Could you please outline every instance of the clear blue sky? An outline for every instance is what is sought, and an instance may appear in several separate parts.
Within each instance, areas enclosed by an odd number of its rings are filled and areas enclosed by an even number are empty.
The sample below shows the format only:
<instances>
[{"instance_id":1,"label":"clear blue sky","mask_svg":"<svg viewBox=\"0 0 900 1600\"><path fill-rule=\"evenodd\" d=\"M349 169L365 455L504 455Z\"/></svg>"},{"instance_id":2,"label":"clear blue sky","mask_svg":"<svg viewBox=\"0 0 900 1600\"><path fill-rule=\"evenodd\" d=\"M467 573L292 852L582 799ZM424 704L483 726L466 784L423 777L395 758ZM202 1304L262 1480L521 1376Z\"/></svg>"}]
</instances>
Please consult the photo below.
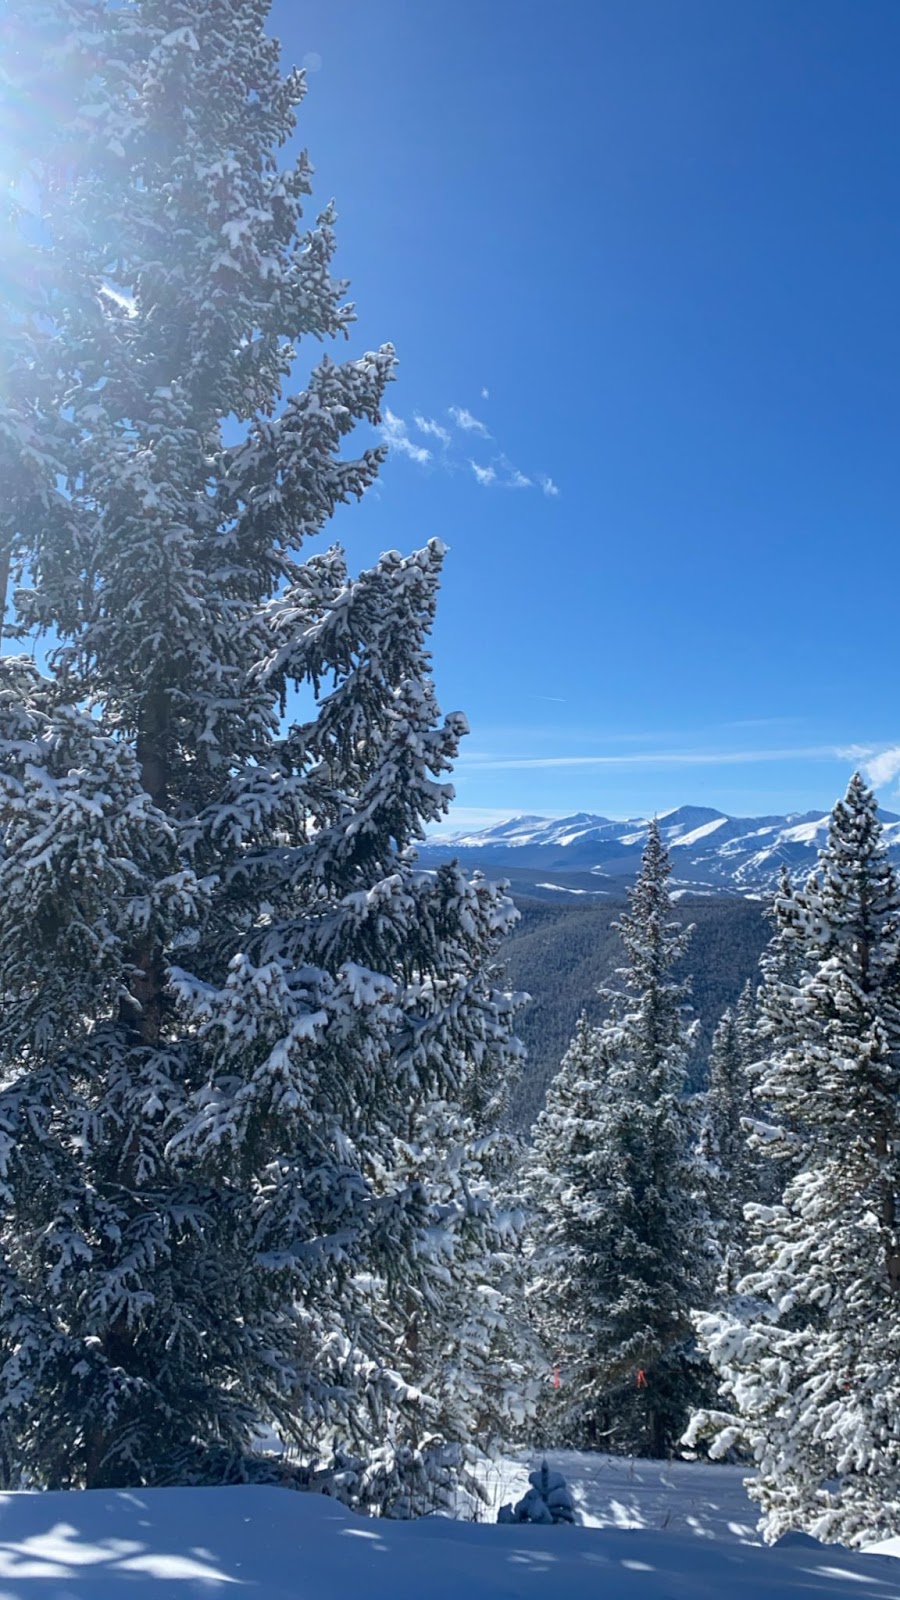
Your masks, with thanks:
<instances>
[{"instance_id":1,"label":"clear blue sky","mask_svg":"<svg viewBox=\"0 0 900 1600\"><path fill-rule=\"evenodd\" d=\"M387 546L408 549L437 534L451 546L433 650L441 704L466 711L473 729L456 776L460 825L517 811L643 813L690 801L741 813L828 807L858 762L869 763L886 805L896 797L900 739L897 648L900 509L900 2L893 0L351 0L275 0L272 22L288 57L312 68L299 131L317 169L317 198L337 197L341 270L350 277L360 316L351 349L392 339L402 362L390 399L395 446L376 498L339 516L335 532L359 565ZM450 408L481 421L489 437L461 424ZM448 432L449 443L417 426L416 415Z\"/></svg>"}]
</instances>

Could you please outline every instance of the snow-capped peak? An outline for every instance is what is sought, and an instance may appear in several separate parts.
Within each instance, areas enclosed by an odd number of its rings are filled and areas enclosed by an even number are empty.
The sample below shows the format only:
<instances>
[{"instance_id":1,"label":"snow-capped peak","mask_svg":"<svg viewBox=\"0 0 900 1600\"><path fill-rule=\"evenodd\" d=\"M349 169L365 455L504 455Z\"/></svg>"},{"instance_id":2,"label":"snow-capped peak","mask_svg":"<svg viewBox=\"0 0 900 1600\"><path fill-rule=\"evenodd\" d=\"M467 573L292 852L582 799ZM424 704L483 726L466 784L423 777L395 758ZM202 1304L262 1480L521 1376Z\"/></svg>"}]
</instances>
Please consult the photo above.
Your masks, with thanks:
<instances>
[{"instance_id":1,"label":"snow-capped peak","mask_svg":"<svg viewBox=\"0 0 900 1600\"><path fill-rule=\"evenodd\" d=\"M679 884L704 892L758 893L773 888L784 865L800 880L811 870L827 831L828 813L818 811L796 812L781 816L733 817L709 807L685 805L660 813L657 818L666 846L677 853ZM427 857L457 855L479 865L521 871L543 868L534 885L555 885L561 893L574 887L562 881L566 874L600 873L608 879L630 880L636 872L647 837L648 818L612 819L606 816L582 811L561 817L521 814L486 829L432 840L423 853ZM900 818L882 811L886 842L900 862ZM574 886L589 887L589 879Z\"/></svg>"}]
</instances>

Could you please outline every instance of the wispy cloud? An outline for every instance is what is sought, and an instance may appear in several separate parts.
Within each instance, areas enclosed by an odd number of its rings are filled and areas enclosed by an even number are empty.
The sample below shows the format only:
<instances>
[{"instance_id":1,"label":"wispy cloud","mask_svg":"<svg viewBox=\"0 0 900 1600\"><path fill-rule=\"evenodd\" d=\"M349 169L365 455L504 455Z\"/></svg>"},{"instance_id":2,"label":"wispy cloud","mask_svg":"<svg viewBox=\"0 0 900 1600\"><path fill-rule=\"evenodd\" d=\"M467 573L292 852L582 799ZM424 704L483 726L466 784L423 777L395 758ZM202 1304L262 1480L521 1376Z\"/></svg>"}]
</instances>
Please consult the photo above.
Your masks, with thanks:
<instances>
[{"instance_id":1,"label":"wispy cloud","mask_svg":"<svg viewBox=\"0 0 900 1600\"><path fill-rule=\"evenodd\" d=\"M448 412L459 429L465 432L472 432L486 439L491 439L491 434L487 426L470 412L466 407L449 406Z\"/></svg>"},{"instance_id":2,"label":"wispy cloud","mask_svg":"<svg viewBox=\"0 0 900 1600\"><path fill-rule=\"evenodd\" d=\"M448 430L435 420L427 418L416 412L413 419L416 427L421 433L438 439L444 447L448 447L451 442L451 436Z\"/></svg>"},{"instance_id":3,"label":"wispy cloud","mask_svg":"<svg viewBox=\"0 0 900 1600\"><path fill-rule=\"evenodd\" d=\"M847 752L848 757L859 760L860 768L864 776L874 788L880 788L894 781L900 774L900 746L893 746L877 752L856 747Z\"/></svg>"},{"instance_id":4,"label":"wispy cloud","mask_svg":"<svg viewBox=\"0 0 900 1600\"><path fill-rule=\"evenodd\" d=\"M545 768L606 768L647 766L666 767L683 767L724 766L787 761L839 761L849 759L847 748L827 745L783 749L695 751L655 751L618 753L595 755L499 756L464 752L459 764L486 770Z\"/></svg>"},{"instance_id":5,"label":"wispy cloud","mask_svg":"<svg viewBox=\"0 0 900 1600\"><path fill-rule=\"evenodd\" d=\"M779 715L762 717L731 719L719 725L725 728L734 729L783 727L800 723L804 719L797 715Z\"/></svg>"},{"instance_id":6,"label":"wispy cloud","mask_svg":"<svg viewBox=\"0 0 900 1600\"><path fill-rule=\"evenodd\" d=\"M513 465L506 456L495 456L489 465L482 465L470 459L469 464L477 480L482 487L490 487L504 489L525 489L533 487L533 480Z\"/></svg>"},{"instance_id":7,"label":"wispy cloud","mask_svg":"<svg viewBox=\"0 0 900 1600\"><path fill-rule=\"evenodd\" d=\"M404 419L394 414L389 408L385 408L382 422L379 431L383 441L395 452L404 454L417 463L424 465L431 460L432 452L409 438L407 425Z\"/></svg>"},{"instance_id":8,"label":"wispy cloud","mask_svg":"<svg viewBox=\"0 0 900 1600\"><path fill-rule=\"evenodd\" d=\"M470 471L480 488L519 490L540 489L544 496L555 497L561 492L549 474L522 470L495 445L487 460L476 461L465 453L475 447L477 440L491 441L493 437L486 424L466 407L450 406L447 413L454 423L453 430L437 419L417 410L413 412L411 423L386 407L378 430L382 440L394 454L404 456L421 466L432 465L449 474ZM416 441L415 432L430 441L436 441L441 449ZM488 389L482 388L482 397L487 399Z\"/></svg>"}]
</instances>

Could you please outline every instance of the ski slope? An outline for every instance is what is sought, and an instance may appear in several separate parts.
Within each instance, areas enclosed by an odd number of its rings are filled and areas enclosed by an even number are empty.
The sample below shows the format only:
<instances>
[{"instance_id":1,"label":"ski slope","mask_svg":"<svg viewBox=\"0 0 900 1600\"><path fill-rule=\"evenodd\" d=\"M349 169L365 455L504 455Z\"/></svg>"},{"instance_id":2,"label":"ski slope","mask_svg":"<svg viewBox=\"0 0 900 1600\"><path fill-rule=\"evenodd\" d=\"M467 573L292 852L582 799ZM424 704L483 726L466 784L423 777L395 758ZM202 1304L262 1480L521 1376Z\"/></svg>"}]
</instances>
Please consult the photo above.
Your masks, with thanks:
<instances>
[{"instance_id":1,"label":"ski slope","mask_svg":"<svg viewBox=\"0 0 900 1600\"><path fill-rule=\"evenodd\" d=\"M240 1488L0 1495L0 1600L88 1600L89 1596L155 1600L220 1595L257 1600L587 1600L620 1600L723 1600L813 1600L851 1595L900 1600L900 1564L889 1556L852 1554L796 1537L771 1550L756 1543L739 1469L683 1463L670 1466L555 1453L551 1461L565 1472L586 1525L548 1528L454 1522L437 1518L410 1524L367 1520L349 1514L333 1501L274 1488ZM516 1496L526 1483L526 1464L504 1463L488 1480L495 1501Z\"/></svg>"}]
</instances>

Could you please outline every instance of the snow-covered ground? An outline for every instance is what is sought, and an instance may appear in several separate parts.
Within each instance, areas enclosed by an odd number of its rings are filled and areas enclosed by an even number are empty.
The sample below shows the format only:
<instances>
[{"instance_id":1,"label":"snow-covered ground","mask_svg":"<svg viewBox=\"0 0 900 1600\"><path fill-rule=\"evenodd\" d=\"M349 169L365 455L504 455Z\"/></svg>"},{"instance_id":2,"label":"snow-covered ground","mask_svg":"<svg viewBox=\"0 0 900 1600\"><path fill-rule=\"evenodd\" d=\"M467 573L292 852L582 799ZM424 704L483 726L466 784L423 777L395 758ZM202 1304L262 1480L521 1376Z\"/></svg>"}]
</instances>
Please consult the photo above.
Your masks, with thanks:
<instances>
[{"instance_id":1,"label":"snow-covered ground","mask_svg":"<svg viewBox=\"0 0 900 1600\"><path fill-rule=\"evenodd\" d=\"M743 1490L744 1469L685 1460L668 1463L572 1452L549 1452L549 1464L562 1471L575 1500L580 1525L596 1528L644 1529L690 1535L729 1543L762 1544L755 1527L758 1512ZM486 1515L492 1518L501 1503L518 1500L528 1487L528 1472L536 1459L493 1462L486 1470L485 1485L491 1501Z\"/></svg>"},{"instance_id":2,"label":"snow-covered ground","mask_svg":"<svg viewBox=\"0 0 900 1600\"><path fill-rule=\"evenodd\" d=\"M670 1466L555 1453L551 1462L566 1474L587 1525L549 1528L460 1523L436 1518L408 1524L358 1519L328 1499L271 1488L244 1488L0 1495L0 1600L88 1600L92 1596L161 1600L246 1592L259 1600L524 1600L539 1593L549 1600L705 1600L811 1600L868 1594L874 1600L900 1600L900 1564L886 1555L854 1555L798 1537L770 1550L754 1542L752 1515L737 1469L680 1463ZM516 1497L526 1484L526 1466L508 1462L489 1481L496 1502Z\"/></svg>"}]
</instances>

